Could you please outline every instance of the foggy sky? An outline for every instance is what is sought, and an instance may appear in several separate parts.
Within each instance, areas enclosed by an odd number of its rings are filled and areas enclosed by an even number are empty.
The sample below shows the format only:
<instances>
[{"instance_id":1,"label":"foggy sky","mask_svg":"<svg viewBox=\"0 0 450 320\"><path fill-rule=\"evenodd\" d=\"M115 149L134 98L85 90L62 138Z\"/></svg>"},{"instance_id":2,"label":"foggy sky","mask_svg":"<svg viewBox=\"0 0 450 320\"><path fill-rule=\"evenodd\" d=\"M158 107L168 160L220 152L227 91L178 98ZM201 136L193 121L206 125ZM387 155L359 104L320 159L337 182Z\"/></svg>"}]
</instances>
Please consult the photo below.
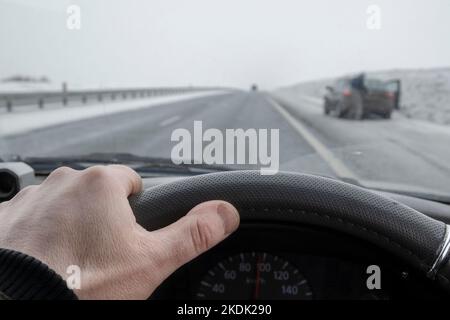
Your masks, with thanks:
<instances>
[{"instance_id":1,"label":"foggy sky","mask_svg":"<svg viewBox=\"0 0 450 320\"><path fill-rule=\"evenodd\" d=\"M340 0L316 0L312 1L292 0L31 0L0 0L0 79L16 74L35 76L44 75L55 81L67 80L71 84L90 86L222 85L248 87L252 82L269 89L306 80L334 76L362 70L380 70L396 68L421 68L450 66L450 0ZM366 29L367 7L372 4L378 4L382 11L382 28L378 32ZM67 15L66 10L71 3L81 6L81 31L71 31L66 28Z\"/></svg>"}]
</instances>

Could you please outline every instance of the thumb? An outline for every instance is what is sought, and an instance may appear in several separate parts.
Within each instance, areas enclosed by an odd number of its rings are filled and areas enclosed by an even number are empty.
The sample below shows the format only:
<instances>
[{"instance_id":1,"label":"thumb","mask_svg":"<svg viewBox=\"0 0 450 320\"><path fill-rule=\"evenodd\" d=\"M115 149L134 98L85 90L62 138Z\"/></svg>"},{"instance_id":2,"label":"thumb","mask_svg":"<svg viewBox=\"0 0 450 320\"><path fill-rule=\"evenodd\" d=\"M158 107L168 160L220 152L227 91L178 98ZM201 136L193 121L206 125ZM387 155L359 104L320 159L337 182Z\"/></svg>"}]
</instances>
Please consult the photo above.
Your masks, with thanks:
<instances>
[{"instance_id":1,"label":"thumb","mask_svg":"<svg viewBox=\"0 0 450 320\"><path fill-rule=\"evenodd\" d=\"M159 263L162 280L167 277L180 267L214 246L223 240L238 228L240 219L237 209L229 203L222 201L209 201L201 204L195 207L185 216L176 222L162 229L152 232L152 238L159 244L155 249L159 253L155 256L162 260L157 262Z\"/></svg>"}]
</instances>

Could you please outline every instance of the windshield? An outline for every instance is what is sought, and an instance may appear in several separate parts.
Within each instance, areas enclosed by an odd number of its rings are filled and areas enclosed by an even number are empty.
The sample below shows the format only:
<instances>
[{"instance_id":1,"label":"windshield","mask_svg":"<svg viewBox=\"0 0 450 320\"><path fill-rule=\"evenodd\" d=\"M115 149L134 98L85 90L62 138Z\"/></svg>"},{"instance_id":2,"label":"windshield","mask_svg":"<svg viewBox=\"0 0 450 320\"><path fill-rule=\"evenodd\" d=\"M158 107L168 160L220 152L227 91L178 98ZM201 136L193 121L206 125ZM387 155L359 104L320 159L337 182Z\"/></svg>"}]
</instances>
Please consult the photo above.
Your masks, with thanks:
<instances>
[{"instance_id":1,"label":"windshield","mask_svg":"<svg viewBox=\"0 0 450 320\"><path fill-rule=\"evenodd\" d=\"M266 0L192 0L111 1L101 0L62 1L58 0L0 0L0 158L10 161L18 156L22 159L53 158L77 159L89 155L100 155L100 162L120 154L136 156L138 160L164 159L174 165L212 165L243 169L259 168L262 174L275 174L280 171L291 171L335 177L373 188L422 194L450 196L450 42L446 41L450 30L450 2L446 0L378 1L374 4L357 0L328 1Z\"/></svg>"},{"instance_id":2,"label":"windshield","mask_svg":"<svg viewBox=\"0 0 450 320\"><path fill-rule=\"evenodd\" d=\"M365 87L370 90L376 90L378 91L387 90L389 85L380 80L376 79L366 79L364 83Z\"/></svg>"}]
</instances>

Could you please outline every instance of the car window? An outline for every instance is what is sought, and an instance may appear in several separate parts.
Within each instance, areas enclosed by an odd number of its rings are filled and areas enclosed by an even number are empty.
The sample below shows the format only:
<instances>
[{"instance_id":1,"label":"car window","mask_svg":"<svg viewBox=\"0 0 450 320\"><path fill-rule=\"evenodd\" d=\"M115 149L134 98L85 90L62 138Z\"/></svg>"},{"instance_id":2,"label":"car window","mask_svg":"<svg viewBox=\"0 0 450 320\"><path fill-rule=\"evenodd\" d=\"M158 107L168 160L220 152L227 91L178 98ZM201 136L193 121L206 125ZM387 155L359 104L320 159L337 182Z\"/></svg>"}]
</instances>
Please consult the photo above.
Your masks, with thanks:
<instances>
[{"instance_id":1,"label":"car window","mask_svg":"<svg viewBox=\"0 0 450 320\"><path fill-rule=\"evenodd\" d=\"M387 89L388 87L383 81L375 79L365 79L364 84L365 85L367 89L372 90L382 91Z\"/></svg>"},{"instance_id":2,"label":"car window","mask_svg":"<svg viewBox=\"0 0 450 320\"><path fill-rule=\"evenodd\" d=\"M229 170L265 169L264 174L274 174L284 171L324 175L380 189L435 196L450 195L450 40L450 9L447 1L437 0L420 1L397 0L372 3L356 0L322 0L310 1L278 0L192 0L113 1L0 0L0 161L23 160L42 171L73 161L76 165L106 161L146 165L141 174L166 175L174 172L190 172L192 166L204 173L215 166ZM370 91L383 92L372 99L358 99L365 87ZM335 87L334 99L324 99L331 93L327 88L331 83ZM349 90L351 81L360 90ZM340 104L341 97L355 97ZM37 159L43 159L48 166L44 168Z\"/></svg>"}]
</instances>

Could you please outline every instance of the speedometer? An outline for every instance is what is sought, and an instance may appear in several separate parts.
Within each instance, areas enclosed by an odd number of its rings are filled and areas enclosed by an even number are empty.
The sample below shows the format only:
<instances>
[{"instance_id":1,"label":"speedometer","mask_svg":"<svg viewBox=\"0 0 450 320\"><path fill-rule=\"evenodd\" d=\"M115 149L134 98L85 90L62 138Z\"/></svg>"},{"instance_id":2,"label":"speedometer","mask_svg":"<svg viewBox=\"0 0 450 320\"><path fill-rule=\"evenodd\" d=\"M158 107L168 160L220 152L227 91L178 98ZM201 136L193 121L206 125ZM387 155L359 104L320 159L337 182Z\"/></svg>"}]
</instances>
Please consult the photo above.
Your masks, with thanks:
<instances>
[{"instance_id":1,"label":"speedometer","mask_svg":"<svg viewBox=\"0 0 450 320\"><path fill-rule=\"evenodd\" d=\"M250 253L241 253L237 255L228 257L220 262L207 272L201 280L196 296L197 299L220 300L308 300L312 299L312 292L307 281L295 266L289 262L279 257L265 253L260 253L252 252Z\"/></svg>"}]
</instances>

